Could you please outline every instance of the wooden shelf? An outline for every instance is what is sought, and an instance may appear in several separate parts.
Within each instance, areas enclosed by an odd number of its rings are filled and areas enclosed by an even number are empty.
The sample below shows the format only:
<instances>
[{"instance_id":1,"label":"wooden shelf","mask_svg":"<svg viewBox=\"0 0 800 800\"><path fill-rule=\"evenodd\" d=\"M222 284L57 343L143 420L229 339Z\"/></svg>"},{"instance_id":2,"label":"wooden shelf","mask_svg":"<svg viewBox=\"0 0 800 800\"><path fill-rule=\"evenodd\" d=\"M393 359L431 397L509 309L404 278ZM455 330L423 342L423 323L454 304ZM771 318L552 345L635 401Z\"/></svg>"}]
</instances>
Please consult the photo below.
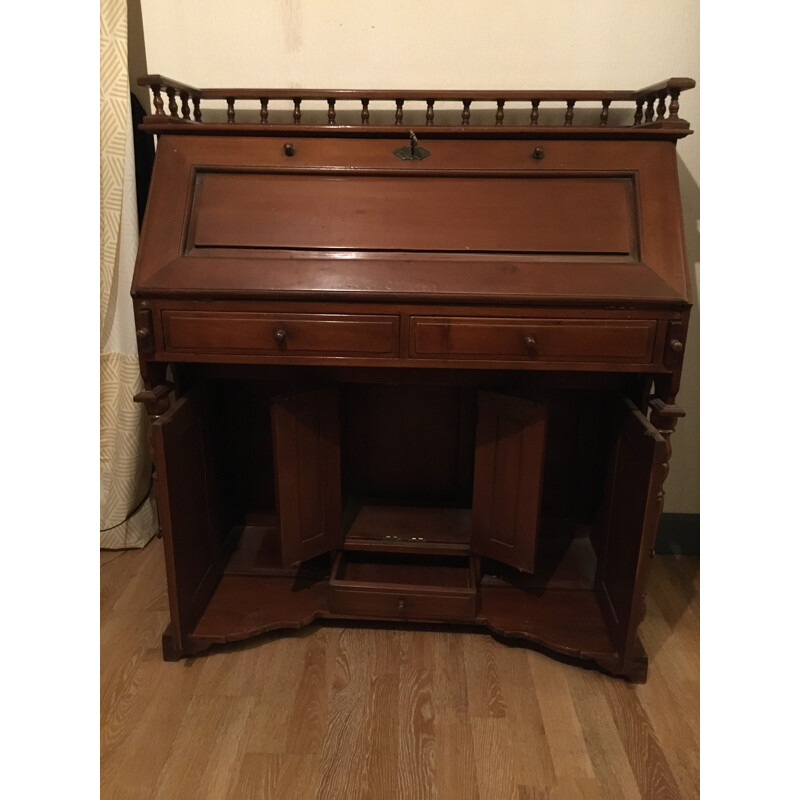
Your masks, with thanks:
<instances>
[{"instance_id":1,"label":"wooden shelf","mask_svg":"<svg viewBox=\"0 0 800 800\"><path fill-rule=\"evenodd\" d=\"M550 589L538 591L505 585L481 586L480 595L480 608L476 622L485 625L497 634L526 640L540 644L562 654L578 658L590 658L597 661L616 657L616 649L612 642L595 593L587 590Z\"/></svg>"},{"instance_id":2,"label":"wooden shelf","mask_svg":"<svg viewBox=\"0 0 800 800\"><path fill-rule=\"evenodd\" d=\"M433 508L365 505L355 512L355 517L346 534L343 549L382 552L402 552L437 555L468 555L471 531L471 510L461 508Z\"/></svg>"},{"instance_id":3,"label":"wooden shelf","mask_svg":"<svg viewBox=\"0 0 800 800\"><path fill-rule=\"evenodd\" d=\"M225 575L192 633L192 641L202 649L212 644L239 640L275 629L304 627L327 612L329 587L327 580L314 581L287 577L247 576Z\"/></svg>"},{"instance_id":4,"label":"wooden shelf","mask_svg":"<svg viewBox=\"0 0 800 800\"><path fill-rule=\"evenodd\" d=\"M479 610L473 622L487 627L498 635L526 640L571 657L591 659L603 665L613 665L616 653L594 591L585 590L520 588L509 584L483 584L480 588ZM347 610L337 613L330 605L331 588L327 580L312 581L283 577L225 575L192 634L192 640L198 652L211 645L240 640L273 630L301 628L321 618L346 618L351 615ZM401 577L392 584L390 571L381 570L370 577L381 580L363 586L392 587L396 592L404 591ZM460 602L456 611L460 612L465 599L459 596L469 588L453 586L439 593L448 602ZM425 603L435 611L442 602L428 586L430 594ZM445 615L439 611L426 621L435 622L446 621ZM413 613L413 620L426 622L425 614ZM380 615L404 621L401 614L388 614ZM425 576L415 578L419 589ZM408 612L414 611L413 598L409 602Z\"/></svg>"},{"instance_id":5,"label":"wooden shelf","mask_svg":"<svg viewBox=\"0 0 800 800\"><path fill-rule=\"evenodd\" d=\"M561 536L548 535L546 531L541 535L538 543L536 567L534 573L529 575L494 561L485 561L482 586L496 586L509 585L528 591L541 591L547 589L567 589L592 591L594 587L597 560L589 538L581 530L564 531Z\"/></svg>"},{"instance_id":6,"label":"wooden shelf","mask_svg":"<svg viewBox=\"0 0 800 800\"><path fill-rule=\"evenodd\" d=\"M330 557L324 556L304 562L297 567L286 568L282 566L277 514L248 515L248 523L243 527L236 547L224 571L225 575L293 577L319 578L327 576L330 565Z\"/></svg>"}]
</instances>

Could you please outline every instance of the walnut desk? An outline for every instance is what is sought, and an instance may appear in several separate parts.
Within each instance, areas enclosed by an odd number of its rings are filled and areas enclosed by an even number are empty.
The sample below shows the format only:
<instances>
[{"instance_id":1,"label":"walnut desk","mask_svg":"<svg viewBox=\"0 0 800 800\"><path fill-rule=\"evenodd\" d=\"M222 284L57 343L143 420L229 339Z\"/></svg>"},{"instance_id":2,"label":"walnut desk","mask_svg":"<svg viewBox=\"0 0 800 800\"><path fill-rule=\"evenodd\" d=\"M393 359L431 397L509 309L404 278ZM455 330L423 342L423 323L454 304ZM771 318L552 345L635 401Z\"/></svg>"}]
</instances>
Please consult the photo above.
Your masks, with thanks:
<instances>
[{"instance_id":1,"label":"walnut desk","mask_svg":"<svg viewBox=\"0 0 800 800\"><path fill-rule=\"evenodd\" d=\"M151 416L159 518L164 535L171 619L164 637L164 658L177 659L219 644L327 618L470 624L599 666L613 674L644 681L648 662L637 637L669 460L690 302L676 163L676 142L691 132L679 115L679 95L695 82L679 77L637 91L388 91L199 89L153 74L140 81L152 88L155 111L142 126L160 139L132 289L144 391L137 396Z\"/></svg>"}]
</instances>

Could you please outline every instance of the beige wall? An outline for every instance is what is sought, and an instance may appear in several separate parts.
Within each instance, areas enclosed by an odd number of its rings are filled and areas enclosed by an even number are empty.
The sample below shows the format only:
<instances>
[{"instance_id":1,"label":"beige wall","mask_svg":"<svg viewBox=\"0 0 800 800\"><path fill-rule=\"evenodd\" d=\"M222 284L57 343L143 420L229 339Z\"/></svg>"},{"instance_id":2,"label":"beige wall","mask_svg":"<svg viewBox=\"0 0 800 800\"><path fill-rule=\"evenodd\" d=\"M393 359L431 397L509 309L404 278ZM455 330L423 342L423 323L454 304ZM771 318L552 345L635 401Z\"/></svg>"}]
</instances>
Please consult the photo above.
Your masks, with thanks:
<instances>
[{"instance_id":1,"label":"beige wall","mask_svg":"<svg viewBox=\"0 0 800 800\"><path fill-rule=\"evenodd\" d=\"M696 134L677 144L689 262L695 287L695 312L686 355L681 402L688 412L673 438L674 452L667 488L666 511L699 513L699 344L698 337L699 211L699 0L541 0L537 2L473 0L292 0L140 0L147 69L196 86L344 88L555 88L639 88L673 75L698 78L698 88L681 96L681 116L690 121Z\"/></svg>"}]
</instances>

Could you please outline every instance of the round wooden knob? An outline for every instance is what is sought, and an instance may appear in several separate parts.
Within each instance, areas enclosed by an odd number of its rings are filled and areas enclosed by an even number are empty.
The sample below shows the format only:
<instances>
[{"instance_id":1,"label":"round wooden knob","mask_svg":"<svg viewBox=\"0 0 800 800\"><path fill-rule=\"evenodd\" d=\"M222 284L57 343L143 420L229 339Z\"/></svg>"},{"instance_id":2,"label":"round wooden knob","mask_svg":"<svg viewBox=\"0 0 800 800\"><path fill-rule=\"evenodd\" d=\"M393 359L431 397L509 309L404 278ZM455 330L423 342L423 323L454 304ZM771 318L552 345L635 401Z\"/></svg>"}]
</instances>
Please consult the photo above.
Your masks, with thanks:
<instances>
[{"instance_id":1,"label":"round wooden knob","mask_svg":"<svg viewBox=\"0 0 800 800\"><path fill-rule=\"evenodd\" d=\"M279 328L273 331L273 336L276 342L280 345L286 342L288 333L284 328Z\"/></svg>"},{"instance_id":2,"label":"round wooden knob","mask_svg":"<svg viewBox=\"0 0 800 800\"><path fill-rule=\"evenodd\" d=\"M398 610L402 611L405 607L405 599L399 599L398 602Z\"/></svg>"},{"instance_id":3,"label":"round wooden knob","mask_svg":"<svg viewBox=\"0 0 800 800\"><path fill-rule=\"evenodd\" d=\"M290 157L295 154L295 149L293 143L285 143L283 146L284 154Z\"/></svg>"},{"instance_id":4,"label":"round wooden knob","mask_svg":"<svg viewBox=\"0 0 800 800\"><path fill-rule=\"evenodd\" d=\"M537 159L535 160L540 160L544 158L544 148L540 147L536 147L532 154L532 158Z\"/></svg>"},{"instance_id":5,"label":"round wooden knob","mask_svg":"<svg viewBox=\"0 0 800 800\"><path fill-rule=\"evenodd\" d=\"M684 347L683 343L677 339L670 339L669 346L672 351L676 353L680 353L683 351Z\"/></svg>"},{"instance_id":6,"label":"round wooden knob","mask_svg":"<svg viewBox=\"0 0 800 800\"><path fill-rule=\"evenodd\" d=\"M136 330L136 337L141 341L146 341L149 337L149 330L145 328L140 328Z\"/></svg>"},{"instance_id":7,"label":"round wooden knob","mask_svg":"<svg viewBox=\"0 0 800 800\"><path fill-rule=\"evenodd\" d=\"M528 350L532 350L536 348L536 341L534 336L529 334L524 337L524 344Z\"/></svg>"}]
</instances>

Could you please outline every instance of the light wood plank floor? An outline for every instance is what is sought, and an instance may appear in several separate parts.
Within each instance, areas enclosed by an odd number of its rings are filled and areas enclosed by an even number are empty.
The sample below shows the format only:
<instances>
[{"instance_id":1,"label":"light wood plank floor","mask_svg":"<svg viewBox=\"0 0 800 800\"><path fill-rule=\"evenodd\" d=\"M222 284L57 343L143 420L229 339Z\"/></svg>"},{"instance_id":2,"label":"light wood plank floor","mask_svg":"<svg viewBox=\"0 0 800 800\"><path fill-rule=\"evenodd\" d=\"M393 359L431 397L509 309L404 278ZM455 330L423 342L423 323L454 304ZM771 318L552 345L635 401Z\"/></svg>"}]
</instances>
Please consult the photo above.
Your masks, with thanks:
<instances>
[{"instance_id":1,"label":"light wood plank floor","mask_svg":"<svg viewBox=\"0 0 800 800\"><path fill-rule=\"evenodd\" d=\"M141 551L101 552L101 782L103 798L281 798L452 800L628 799L694 798L699 796L699 558L656 556L642 637L651 659L649 682L639 687L555 660L521 647L506 647L484 634L382 628L315 626L291 634L271 635L180 663L163 663L159 641L168 618L162 542L157 539Z\"/></svg>"}]
</instances>

